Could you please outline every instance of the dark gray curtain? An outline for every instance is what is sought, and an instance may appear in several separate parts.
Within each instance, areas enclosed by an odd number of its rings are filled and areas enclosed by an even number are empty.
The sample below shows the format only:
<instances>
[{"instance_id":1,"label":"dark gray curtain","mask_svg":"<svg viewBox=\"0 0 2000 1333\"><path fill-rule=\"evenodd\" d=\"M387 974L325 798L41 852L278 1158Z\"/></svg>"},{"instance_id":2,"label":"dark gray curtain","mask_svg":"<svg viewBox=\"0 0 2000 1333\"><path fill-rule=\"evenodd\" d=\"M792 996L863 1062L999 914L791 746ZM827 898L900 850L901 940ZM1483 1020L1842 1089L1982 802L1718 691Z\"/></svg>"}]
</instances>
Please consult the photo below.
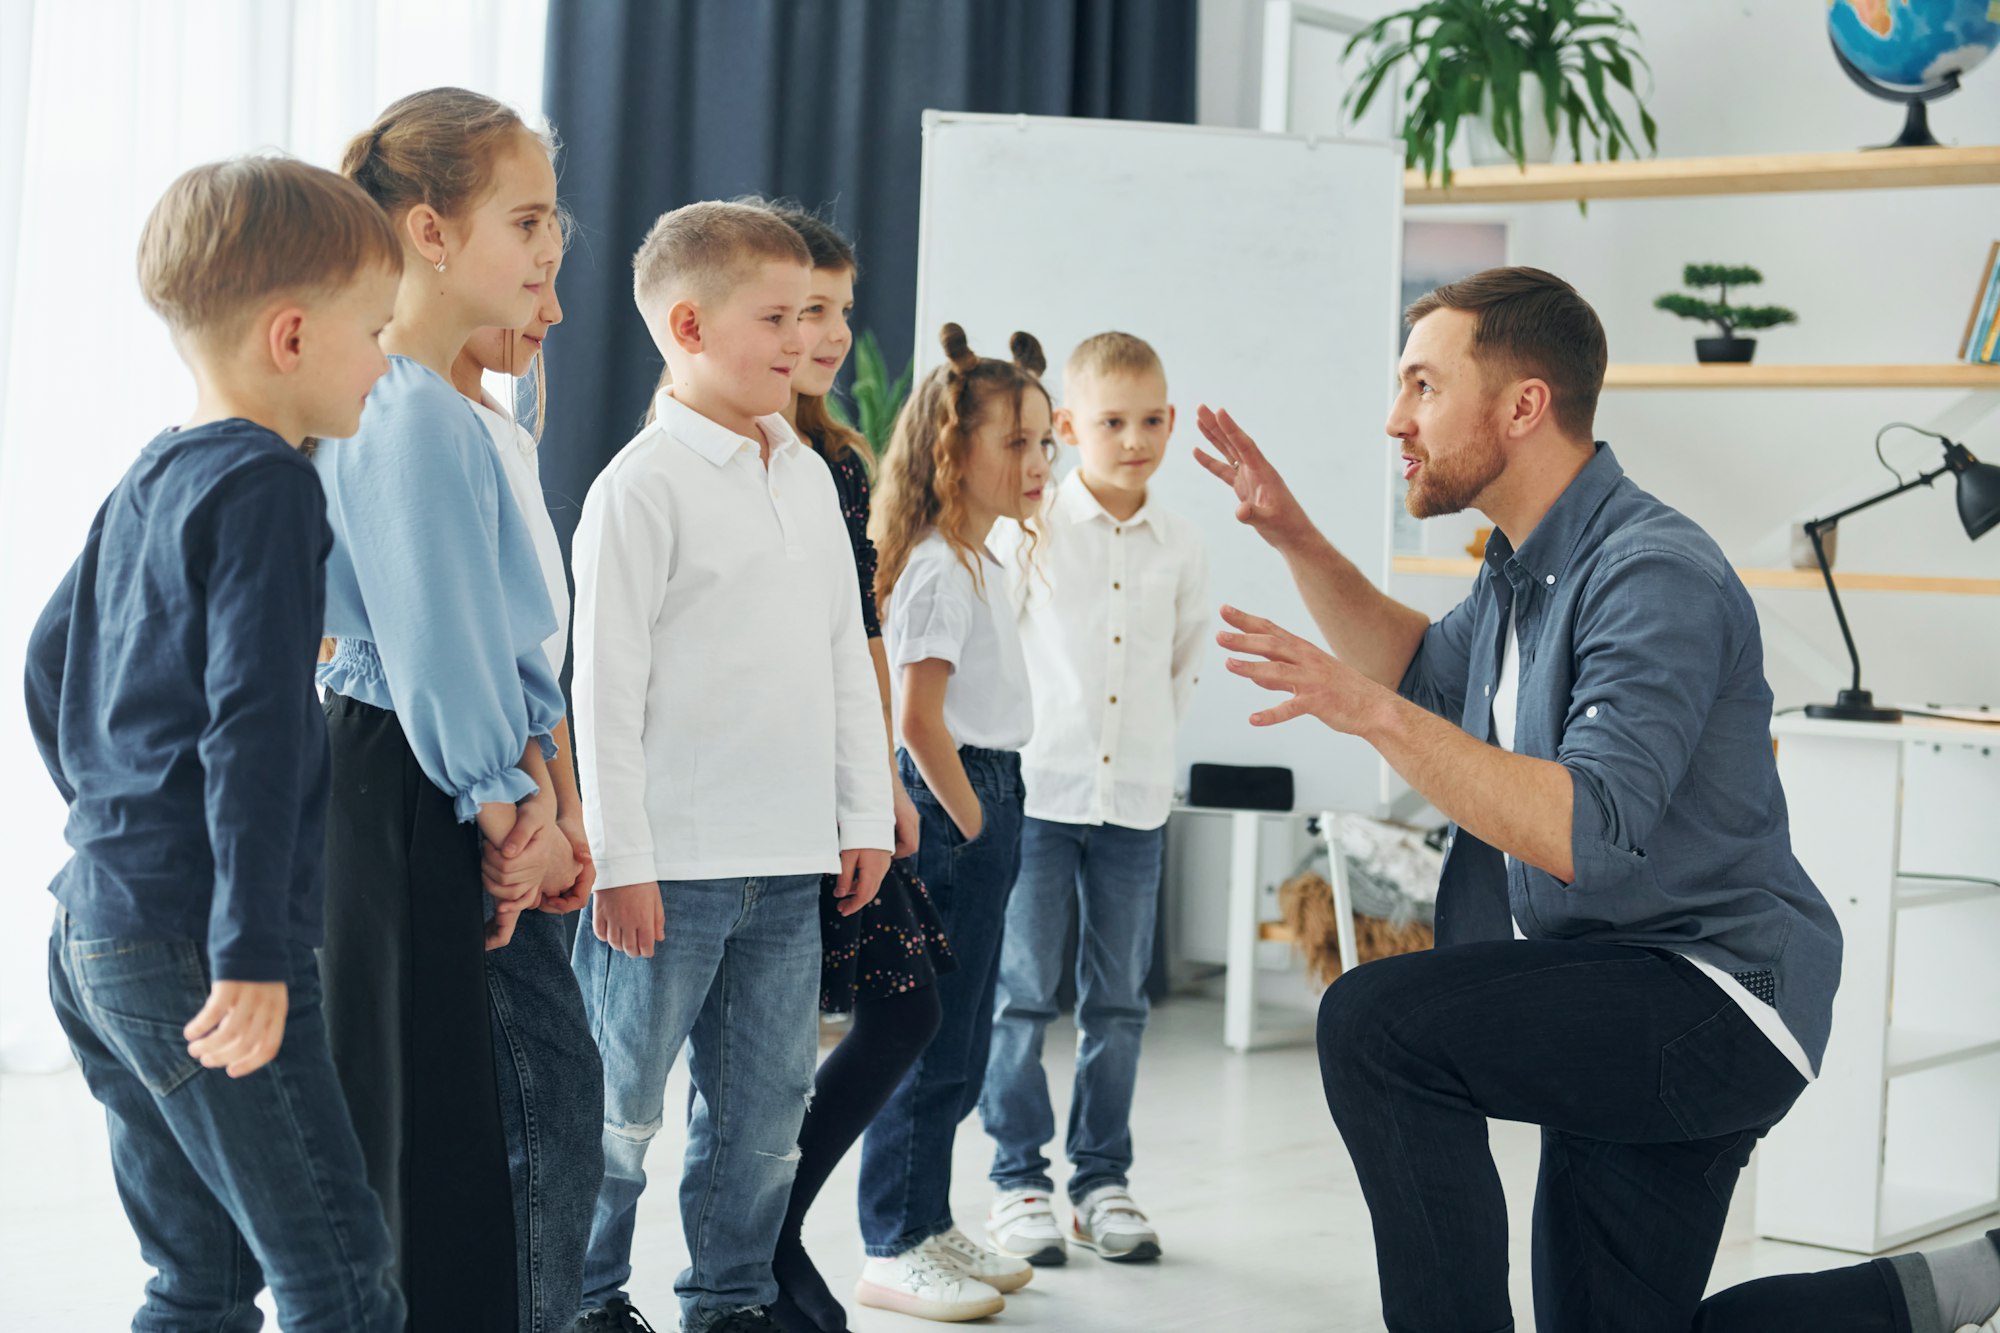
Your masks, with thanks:
<instances>
[{"instance_id":1,"label":"dark gray curtain","mask_svg":"<svg viewBox=\"0 0 2000 1333\"><path fill-rule=\"evenodd\" d=\"M541 470L565 548L592 478L637 428L661 365L630 297L630 255L660 212L691 201L757 193L819 207L856 243L863 269L855 322L877 335L893 369L911 355L922 111L932 109L1192 122L1195 114L1197 0L551 0L545 106L562 139L561 194L578 225L559 282L567 320L549 342L549 410Z\"/></svg>"}]
</instances>

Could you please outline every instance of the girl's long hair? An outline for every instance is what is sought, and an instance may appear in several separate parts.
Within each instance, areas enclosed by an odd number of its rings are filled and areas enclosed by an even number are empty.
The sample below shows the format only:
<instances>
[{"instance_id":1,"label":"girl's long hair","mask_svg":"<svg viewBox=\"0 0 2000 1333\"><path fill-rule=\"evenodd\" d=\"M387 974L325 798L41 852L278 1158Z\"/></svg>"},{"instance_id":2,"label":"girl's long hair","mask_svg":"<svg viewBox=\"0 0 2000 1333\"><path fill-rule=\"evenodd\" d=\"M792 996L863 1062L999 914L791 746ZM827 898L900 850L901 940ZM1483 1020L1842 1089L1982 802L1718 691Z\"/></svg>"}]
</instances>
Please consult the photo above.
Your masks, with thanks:
<instances>
[{"instance_id":1,"label":"girl's long hair","mask_svg":"<svg viewBox=\"0 0 2000 1333\"><path fill-rule=\"evenodd\" d=\"M925 375L899 413L874 492L869 530L879 553L874 593L883 612L913 550L933 528L940 533L983 592L984 578L976 547L967 533L968 515L962 494L976 430L999 413L1018 421L1025 393L1047 393L1039 377L1047 365L1040 344L1032 335L1017 331L1010 340L1011 360L981 357L971 351L963 328L948 322L939 333L948 361ZM1032 519L1022 523L1026 540L1022 559L1031 560L1037 533Z\"/></svg>"}]
</instances>

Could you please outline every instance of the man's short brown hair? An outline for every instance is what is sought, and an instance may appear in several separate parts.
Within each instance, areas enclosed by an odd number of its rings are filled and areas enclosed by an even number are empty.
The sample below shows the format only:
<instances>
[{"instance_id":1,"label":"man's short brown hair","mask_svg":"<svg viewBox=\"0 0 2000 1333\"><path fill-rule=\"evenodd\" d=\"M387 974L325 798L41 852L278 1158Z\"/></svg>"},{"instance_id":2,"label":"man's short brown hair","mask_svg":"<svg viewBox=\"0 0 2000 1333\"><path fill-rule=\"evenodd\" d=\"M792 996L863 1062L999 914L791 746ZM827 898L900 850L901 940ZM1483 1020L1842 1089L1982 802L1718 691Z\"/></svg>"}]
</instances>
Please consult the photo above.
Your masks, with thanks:
<instances>
[{"instance_id":1,"label":"man's short brown hair","mask_svg":"<svg viewBox=\"0 0 2000 1333\"><path fill-rule=\"evenodd\" d=\"M284 295L315 296L343 287L369 266L400 273L403 253L386 214L366 192L342 176L289 157L257 154L193 167L169 186L145 223L138 250L138 275L143 297L178 337L231 337L260 305Z\"/></svg>"},{"instance_id":2,"label":"man's short brown hair","mask_svg":"<svg viewBox=\"0 0 2000 1333\"><path fill-rule=\"evenodd\" d=\"M1491 268L1463 280L1438 287L1409 306L1404 319L1411 326L1440 308L1474 313L1473 349L1476 358L1501 379L1541 378L1552 390L1552 410L1559 428L1574 439L1592 439L1595 410L1607 366L1607 341L1595 310L1567 282L1545 271L1528 267Z\"/></svg>"},{"instance_id":3,"label":"man's short brown hair","mask_svg":"<svg viewBox=\"0 0 2000 1333\"><path fill-rule=\"evenodd\" d=\"M1114 375L1132 375L1155 374L1165 377L1162 361L1153 347L1143 339L1125 332L1109 331L1088 338L1074 349L1065 365L1064 390L1084 380Z\"/></svg>"},{"instance_id":4,"label":"man's short brown hair","mask_svg":"<svg viewBox=\"0 0 2000 1333\"><path fill-rule=\"evenodd\" d=\"M793 227L767 208L742 204L711 201L686 205L660 216L633 257L635 301L643 312L684 297L706 302L722 299L763 261L790 261L809 268L812 261L808 246Z\"/></svg>"}]
</instances>

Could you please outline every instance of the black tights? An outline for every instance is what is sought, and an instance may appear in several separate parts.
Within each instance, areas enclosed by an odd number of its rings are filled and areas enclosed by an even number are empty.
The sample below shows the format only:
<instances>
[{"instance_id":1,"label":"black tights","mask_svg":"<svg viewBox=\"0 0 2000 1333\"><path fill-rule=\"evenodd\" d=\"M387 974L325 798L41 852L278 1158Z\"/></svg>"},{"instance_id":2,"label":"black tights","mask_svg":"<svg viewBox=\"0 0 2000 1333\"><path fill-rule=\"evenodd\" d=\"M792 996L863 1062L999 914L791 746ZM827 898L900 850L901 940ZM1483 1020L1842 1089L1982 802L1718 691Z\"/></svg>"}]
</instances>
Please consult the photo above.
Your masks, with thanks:
<instances>
[{"instance_id":1,"label":"black tights","mask_svg":"<svg viewBox=\"0 0 2000 1333\"><path fill-rule=\"evenodd\" d=\"M796 1179L772 1266L782 1294L770 1313L789 1333L844 1333L846 1315L803 1249L802 1220L837 1164L855 1143L935 1035L941 1020L941 1007L934 985L888 997L857 1000L848 1033L818 1067L813 1104L801 1128Z\"/></svg>"}]
</instances>

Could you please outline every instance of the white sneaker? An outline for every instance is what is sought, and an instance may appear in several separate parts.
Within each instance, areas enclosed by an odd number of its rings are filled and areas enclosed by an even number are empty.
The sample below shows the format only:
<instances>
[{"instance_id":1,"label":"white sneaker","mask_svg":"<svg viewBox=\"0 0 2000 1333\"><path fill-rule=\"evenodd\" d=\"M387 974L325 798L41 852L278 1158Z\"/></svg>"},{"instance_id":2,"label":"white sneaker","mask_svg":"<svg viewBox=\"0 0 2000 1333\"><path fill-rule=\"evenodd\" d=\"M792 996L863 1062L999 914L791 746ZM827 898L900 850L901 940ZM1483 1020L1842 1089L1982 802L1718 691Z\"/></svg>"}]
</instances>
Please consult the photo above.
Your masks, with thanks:
<instances>
[{"instance_id":1,"label":"white sneaker","mask_svg":"<svg viewBox=\"0 0 2000 1333\"><path fill-rule=\"evenodd\" d=\"M939 1322L964 1322L998 1314L1004 1310L1005 1300L995 1288L939 1261L934 1256L931 1248L920 1246L888 1259L868 1258L856 1288L856 1301L861 1305Z\"/></svg>"},{"instance_id":2,"label":"white sneaker","mask_svg":"<svg viewBox=\"0 0 2000 1333\"><path fill-rule=\"evenodd\" d=\"M986 1224L987 1237L1000 1254L1023 1260L1034 1266L1052 1266L1066 1263L1067 1250L1063 1232L1056 1219L1048 1192L1037 1189L1003 1191L995 1195Z\"/></svg>"},{"instance_id":3,"label":"white sneaker","mask_svg":"<svg viewBox=\"0 0 2000 1333\"><path fill-rule=\"evenodd\" d=\"M997 1253L978 1244L955 1226L948 1231L925 1242L925 1246L936 1260L992 1287L1002 1294L1010 1294L1027 1285L1033 1277L1033 1268L1021 1258Z\"/></svg>"},{"instance_id":4,"label":"white sneaker","mask_svg":"<svg viewBox=\"0 0 2000 1333\"><path fill-rule=\"evenodd\" d=\"M1161 1253L1158 1236L1123 1186L1107 1185L1093 1190L1074 1205L1071 1239L1080 1246L1092 1250L1107 1260L1126 1262L1158 1259Z\"/></svg>"}]
</instances>

